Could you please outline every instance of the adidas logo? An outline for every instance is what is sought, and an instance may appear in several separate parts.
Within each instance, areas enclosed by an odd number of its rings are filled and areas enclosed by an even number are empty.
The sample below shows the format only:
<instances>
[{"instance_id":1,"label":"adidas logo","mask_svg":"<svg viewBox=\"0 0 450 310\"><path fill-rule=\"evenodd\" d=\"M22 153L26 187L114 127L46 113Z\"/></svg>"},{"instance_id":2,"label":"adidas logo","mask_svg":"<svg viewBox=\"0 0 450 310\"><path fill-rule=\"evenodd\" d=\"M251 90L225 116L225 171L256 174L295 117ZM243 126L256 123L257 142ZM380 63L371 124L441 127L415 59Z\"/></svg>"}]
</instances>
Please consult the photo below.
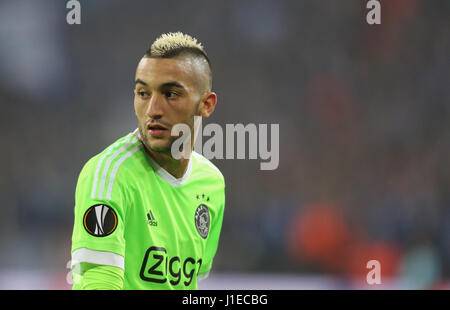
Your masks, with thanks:
<instances>
[{"instance_id":1,"label":"adidas logo","mask_svg":"<svg viewBox=\"0 0 450 310\"><path fill-rule=\"evenodd\" d=\"M147 214L147 221L150 226L157 226L157 222L154 217L150 209L149 212Z\"/></svg>"}]
</instances>

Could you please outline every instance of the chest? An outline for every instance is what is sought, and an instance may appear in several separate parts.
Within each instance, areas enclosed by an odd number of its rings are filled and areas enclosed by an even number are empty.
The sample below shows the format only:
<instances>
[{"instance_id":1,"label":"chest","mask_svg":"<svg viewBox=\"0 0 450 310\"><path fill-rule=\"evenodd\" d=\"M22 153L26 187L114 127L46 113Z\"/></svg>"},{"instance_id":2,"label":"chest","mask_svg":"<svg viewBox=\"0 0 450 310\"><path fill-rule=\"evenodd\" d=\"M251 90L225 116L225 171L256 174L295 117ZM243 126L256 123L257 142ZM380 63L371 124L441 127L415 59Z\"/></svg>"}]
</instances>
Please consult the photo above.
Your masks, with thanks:
<instances>
[{"instance_id":1,"label":"chest","mask_svg":"<svg viewBox=\"0 0 450 310\"><path fill-rule=\"evenodd\" d=\"M191 188L187 187L180 188L167 186L163 183L154 183L150 188L140 188L133 196L133 203L129 206L129 210L127 214L126 233L127 237L127 243L139 241L142 248L156 247L164 250L168 254L189 256L194 258L202 256L211 225L213 214L212 210L213 208L212 202L207 194L195 191Z\"/></svg>"}]
</instances>

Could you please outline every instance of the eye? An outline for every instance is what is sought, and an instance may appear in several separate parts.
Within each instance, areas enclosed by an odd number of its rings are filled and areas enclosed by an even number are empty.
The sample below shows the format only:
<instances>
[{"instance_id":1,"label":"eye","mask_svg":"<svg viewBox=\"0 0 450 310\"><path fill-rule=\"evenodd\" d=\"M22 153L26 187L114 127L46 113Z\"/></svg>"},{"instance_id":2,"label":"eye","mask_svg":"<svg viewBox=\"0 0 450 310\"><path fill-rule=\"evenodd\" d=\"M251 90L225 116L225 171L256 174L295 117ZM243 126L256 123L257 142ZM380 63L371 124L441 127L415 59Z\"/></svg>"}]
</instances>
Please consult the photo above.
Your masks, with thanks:
<instances>
[{"instance_id":1,"label":"eye","mask_svg":"<svg viewBox=\"0 0 450 310\"><path fill-rule=\"evenodd\" d=\"M180 95L176 92L172 91L166 91L165 94L166 97L169 98L175 98L179 96Z\"/></svg>"},{"instance_id":2,"label":"eye","mask_svg":"<svg viewBox=\"0 0 450 310\"><path fill-rule=\"evenodd\" d=\"M143 90L138 90L140 91L136 91L137 96L138 96L142 99L147 99L149 95L149 93Z\"/></svg>"}]
</instances>

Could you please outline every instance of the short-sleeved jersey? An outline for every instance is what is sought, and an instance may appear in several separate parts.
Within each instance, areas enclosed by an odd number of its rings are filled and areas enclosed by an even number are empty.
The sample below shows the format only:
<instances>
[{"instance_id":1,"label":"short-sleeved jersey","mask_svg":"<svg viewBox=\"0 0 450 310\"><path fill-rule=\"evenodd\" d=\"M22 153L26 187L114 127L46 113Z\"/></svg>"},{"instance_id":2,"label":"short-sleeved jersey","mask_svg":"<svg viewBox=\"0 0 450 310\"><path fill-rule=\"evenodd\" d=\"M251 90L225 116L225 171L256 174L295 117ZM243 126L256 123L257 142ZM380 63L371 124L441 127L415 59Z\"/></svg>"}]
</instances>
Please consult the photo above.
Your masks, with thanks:
<instances>
[{"instance_id":1,"label":"short-sleeved jersey","mask_svg":"<svg viewBox=\"0 0 450 310\"><path fill-rule=\"evenodd\" d=\"M225 200L225 185L223 175L211 162L196 152L192 152L186 173L182 178L177 179L162 168L149 156L136 131L118 140L86 163L79 176L75 196L75 215L72 242L72 266L85 262L119 267L124 270L124 289L197 289L197 278L208 275L217 249L223 218Z\"/></svg>"}]
</instances>

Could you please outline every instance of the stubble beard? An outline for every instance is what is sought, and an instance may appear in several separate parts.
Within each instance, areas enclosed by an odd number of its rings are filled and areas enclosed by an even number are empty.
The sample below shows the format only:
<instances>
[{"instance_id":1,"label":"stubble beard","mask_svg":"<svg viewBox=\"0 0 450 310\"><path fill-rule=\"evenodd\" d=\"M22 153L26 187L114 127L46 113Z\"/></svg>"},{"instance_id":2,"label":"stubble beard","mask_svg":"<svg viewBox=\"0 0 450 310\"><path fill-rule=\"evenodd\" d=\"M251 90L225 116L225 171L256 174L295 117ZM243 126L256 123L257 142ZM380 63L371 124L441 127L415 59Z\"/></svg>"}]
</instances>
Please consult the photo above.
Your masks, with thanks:
<instances>
[{"instance_id":1,"label":"stubble beard","mask_svg":"<svg viewBox=\"0 0 450 310\"><path fill-rule=\"evenodd\" d=\"M170 155L171 153L171 142L170 145L167 147L152 147L149 141L150 140L148 136L146 131L143 130L141 126L139 126L139 131L141 139L142 142L149 152L153 152L162 153Z\"/></svg>"}]
</instances>

